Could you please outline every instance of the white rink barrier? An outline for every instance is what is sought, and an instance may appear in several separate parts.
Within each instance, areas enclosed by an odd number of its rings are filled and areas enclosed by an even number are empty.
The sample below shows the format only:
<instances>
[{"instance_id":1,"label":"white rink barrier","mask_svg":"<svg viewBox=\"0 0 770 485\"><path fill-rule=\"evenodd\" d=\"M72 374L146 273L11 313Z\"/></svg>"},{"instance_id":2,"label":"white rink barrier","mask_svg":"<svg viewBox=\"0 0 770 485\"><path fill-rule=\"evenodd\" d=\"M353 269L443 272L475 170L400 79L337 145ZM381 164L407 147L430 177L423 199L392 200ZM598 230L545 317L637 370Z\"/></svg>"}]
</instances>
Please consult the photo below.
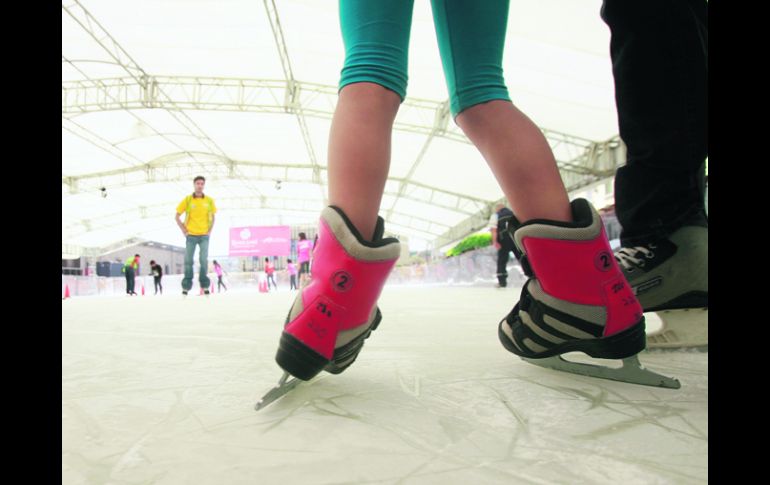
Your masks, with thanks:
<instances>
[{"instance_id":1,"label":"white rink barrier","mask_svg":"<svg viewBox=\"0 0 770 485\"><path fill-rule=\"evenodd\" d=\"M496 282L496 262L497 252L492 246L465 253L455 257L409 265L397 266L390 275L387 284L406 285L423 285L494 286ZM62 275L62 299L68 288L70 296L81 296L120 295L126 293L126 281L124 277L79 276ZM229 273L223 276L223 283L230 289L259 291L260 278L266 279L264 271ZM518 263L512 255L508 265L508 286L522 286L526 279ZM164 294L181 294L181 282L183 274L163 275L161 282ZM153 276L141 275L135 278L135 292L141 296L143 291L146 296L155 294ZM286 270L277 270L274 276L279 289L288 289L290 285L289 275ZM211 283L210 291L218 294L216 274L212 272L208 274ZM200 290L197 271L193 279L191 294L198 294Z\"/></svg>"}]
</instances>

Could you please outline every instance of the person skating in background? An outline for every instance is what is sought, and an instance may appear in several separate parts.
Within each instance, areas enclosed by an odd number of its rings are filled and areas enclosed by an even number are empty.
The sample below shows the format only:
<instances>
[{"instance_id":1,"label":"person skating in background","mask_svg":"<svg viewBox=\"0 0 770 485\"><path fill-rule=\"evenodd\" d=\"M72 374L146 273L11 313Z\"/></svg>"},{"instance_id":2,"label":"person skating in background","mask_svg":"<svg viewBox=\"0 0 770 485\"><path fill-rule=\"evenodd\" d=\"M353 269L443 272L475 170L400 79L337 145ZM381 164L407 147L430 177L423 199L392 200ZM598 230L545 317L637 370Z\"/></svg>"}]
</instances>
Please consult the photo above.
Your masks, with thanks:
<instances>
[{"instance_id":1,"label":"person skating in background","mask_svg":"<svg viewBox=\"0 0 770 485\"><path fill-rule=\"evenodd\" d=\"M510 237L506 237L506 233L511 227L513 215L512 211L500 203L495 206L495 212L490 216L489 225L493 244L497 251L497 270L498 288L503 288L507 287L507 264L510 258L510 254L513 249L513 241Z\"/></svg>"},{"instance_id":2,"label":"person skating in background","mask_svg":"<svg viewBox=\"0 0 770 485\"><path fill-rule=\"evenodd\" d=\"M161 281L163 273L162 267L153 260L150 260L150 268L151 272L150 273L154 279L154 286L155 296L160 292L162 296L162 285Z\"/></svg>"},{"instance_id":3,"label":"person skating in background","mask_svg":"<svg viewBox=\"0 0 770 485\"><path fill-rule=\"evenodd\" d=\"M185 236L186 241L184 267L184 276L182 280L183 295L187 295L192 286L194 274L193 267L193 261L196 245L200 247L199 254L200 271L199 280L200 286L207 296L210 292L210 280L207 275L208 265L208 258L209 238L215 222L215 214L217 210L213 199L202 192L205 186L205 178L197 175L194 179L194 192L183 199L176 209L175 221ZM186 214L184 223L179 219L182 213Z\"/></svg>"},{"instance_id":4,"label":"person skating in background","mask_svg":"<svg viewBox=\"0 0 770 485\"><path fill-rule=\"evenodd\" d=\"M267 275L268 290L271 282L277 291L277 285L274 278L275 267L268 257L265 257L265 271Z\"/></svg>"},{"instance_id":5,"label":"person skating in background","mask_svg":"<svg viewBox=\"0 0 770 485\"><path fill-rule=\"evenodd\" d=\"M287 271L289 275L290 279L290 290L297 289L297 280L296 282L297 269L296 265L293 263L292 259L287 259Z\"/></svg>"},{"instance_id":6,"label":"person skating in background","mask_svg":"<svg viewBox=\"0 0 770 485\"><path fill-rule=\"evenodd\" d=\"M126 281L126 293L129 295L135 295L138 294L134 291L135 287L135 275L137 274L139 266L140 256L139 254L135 254L134 256L130 256L125 262L122 269L125 275Z\"/></svg>"},{"instance_id":7,"label":"person skating in background","mask_svg":"<svg viewBox=\"0 0 770 485\"><path fill-rule=\"evenodd\" d=\"M309 277L310 265L310 258L313 247L313 243L307 239L305 232L300 232L298 236L297 248L299 269L299 287L302 288L306 285Z\"/></svg>"},{"instance_id":8,"label":"person skating in background","mask_svg":"<svg viewBox=\"0 0 770 485\"><path fill-rule=\"evenodd\" d=\"M223 281L223 273L224 271L220 264L215 260L213 262L214 270L217 276L217 291L221 293L221 289L223 286L226 292L227 288Z\"/></svg>"}]
</instances>

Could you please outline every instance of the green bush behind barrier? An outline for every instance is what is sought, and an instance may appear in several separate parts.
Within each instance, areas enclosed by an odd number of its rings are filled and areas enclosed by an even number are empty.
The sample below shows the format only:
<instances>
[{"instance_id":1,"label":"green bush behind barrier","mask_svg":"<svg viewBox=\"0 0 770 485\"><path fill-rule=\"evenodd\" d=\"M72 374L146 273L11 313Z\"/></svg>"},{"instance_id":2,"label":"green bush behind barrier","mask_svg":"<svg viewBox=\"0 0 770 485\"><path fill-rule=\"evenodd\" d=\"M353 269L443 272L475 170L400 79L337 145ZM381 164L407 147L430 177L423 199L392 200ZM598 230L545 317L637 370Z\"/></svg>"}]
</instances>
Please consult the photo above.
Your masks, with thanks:
<instances>
[{"instance_id":1,"label":"green bush behind barrier","mask_svg":"<svg viewBox=\"0 0 770 485\"><path fill-rule=\"evenodd\" d=\"M447 251L446 256L449 257L456 256L465 252L476 249L488 246L492 244L492 240L491 233L483 233L481 234L475 234L467 237L461 241L451 249Z\"/></svg>"}]
</instances>

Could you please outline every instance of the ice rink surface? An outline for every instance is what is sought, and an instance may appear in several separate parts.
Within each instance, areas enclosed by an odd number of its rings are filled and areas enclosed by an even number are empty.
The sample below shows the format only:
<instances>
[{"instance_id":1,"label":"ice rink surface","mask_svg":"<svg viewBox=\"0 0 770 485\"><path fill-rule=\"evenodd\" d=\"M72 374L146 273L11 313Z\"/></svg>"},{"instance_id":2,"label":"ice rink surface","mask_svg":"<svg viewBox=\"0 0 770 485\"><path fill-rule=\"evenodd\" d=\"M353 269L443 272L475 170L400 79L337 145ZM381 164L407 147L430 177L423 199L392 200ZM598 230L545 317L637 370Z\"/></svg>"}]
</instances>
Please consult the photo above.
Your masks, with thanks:
<instances>
[{"instance_id":1,"label":"ice rink surface","mask_svg":"<svg viewBox=\"0 0 770 485\"><path fill-rule=\"evenodd\" d=\"M547 484L691 484L708 482L708 353L695 351L651 351L640 355L643 366L681 380L681 390L646 387L568 374L531 365L506 351L498 341L497 324L518 299L518 288L386 286L380 301L384 321L370 337L355 364L338 376L323 373L257 413L254 403L276 383L282 372L273 361L281 329L294 295L286 290L265 294L246 291L182 298L177 288L166 288L166 296L83 297L62 301L62 483L67 484Z\"/></svg>"}]
</instances>

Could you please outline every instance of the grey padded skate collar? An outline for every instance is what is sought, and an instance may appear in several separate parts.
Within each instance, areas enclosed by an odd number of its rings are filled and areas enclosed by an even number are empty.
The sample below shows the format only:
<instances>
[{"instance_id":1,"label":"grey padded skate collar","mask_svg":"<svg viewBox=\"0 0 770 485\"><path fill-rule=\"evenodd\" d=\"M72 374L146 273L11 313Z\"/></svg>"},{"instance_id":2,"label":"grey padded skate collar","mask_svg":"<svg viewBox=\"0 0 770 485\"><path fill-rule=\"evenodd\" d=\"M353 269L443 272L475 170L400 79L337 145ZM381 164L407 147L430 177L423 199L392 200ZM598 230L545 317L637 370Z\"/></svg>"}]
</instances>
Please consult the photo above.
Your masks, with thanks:
<instances>
[{"instance_id":1,"label":"grey padded skate collar","mask_svg":"<svg viewBox=\"0 0 770 485\"><path fill-rule=\"evenodd\" d=\"M564 240L572 240L581 241L594 239L599 235L603 226L600 216L586 199L575 199L571 204L574 222L567 223L537 219L528 221L517 228L513 235L516 246L522 253L527 254L523 245L524 238L529 237Z\"/></svg>"},{"instance_id":2,"label":"grey padded skate collar","mask_svg":"<svg viewBox=\"0 0 770 485\"><path fill-rule=\"evenodd\" d=\"M328 206L321 212L321 218L325 221L347 253L357 259L368 261L379 261L397 259L400 255L400 242L394 238L380 238L371 242L365 241L341 209L334 206ZM380 226L384 224L381 218L378 218L378 226L375 233L381 235L383 231Z\"/></svg>"}]
</instances>

